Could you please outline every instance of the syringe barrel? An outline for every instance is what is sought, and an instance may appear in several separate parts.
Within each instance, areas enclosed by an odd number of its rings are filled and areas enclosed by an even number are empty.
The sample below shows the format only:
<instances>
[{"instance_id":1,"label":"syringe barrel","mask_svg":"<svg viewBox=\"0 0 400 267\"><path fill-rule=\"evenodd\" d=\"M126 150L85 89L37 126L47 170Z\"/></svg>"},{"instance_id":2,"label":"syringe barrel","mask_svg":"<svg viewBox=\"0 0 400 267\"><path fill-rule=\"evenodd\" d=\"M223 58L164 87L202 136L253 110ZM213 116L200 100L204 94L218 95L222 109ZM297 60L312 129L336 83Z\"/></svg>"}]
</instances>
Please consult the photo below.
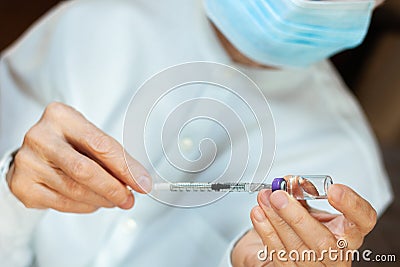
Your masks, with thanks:
<instances>
[{"instance_id":1,"label":"syringe barrel","mask_svg":"<svg viewBox=\"0 0 400 267\"><path fill-rule=\"evenodd\" d=\"M182 182L180 183L173 183L169 184L169 187L170 191L177 192L175 191L181 192L185 191L190 192L195 192L200 191L198 192L212 191L212 184L210 183L188 183Z\"/></svg>"},{"instance_id":2,"label":"syringe barrel","mask_svg":"<svg viewBox=\"0 0 400 267\"><path fill-rule=\"evenodd\" d=\"M202 182L196 183L189 183L182 182L178 183L172 183L168 185L168 190L172 191L173 192L184 192L182 191L191 192L245 192L249 192L250 190L250 184L246 183L200 183Z\"/></svg>"}]
</instances>

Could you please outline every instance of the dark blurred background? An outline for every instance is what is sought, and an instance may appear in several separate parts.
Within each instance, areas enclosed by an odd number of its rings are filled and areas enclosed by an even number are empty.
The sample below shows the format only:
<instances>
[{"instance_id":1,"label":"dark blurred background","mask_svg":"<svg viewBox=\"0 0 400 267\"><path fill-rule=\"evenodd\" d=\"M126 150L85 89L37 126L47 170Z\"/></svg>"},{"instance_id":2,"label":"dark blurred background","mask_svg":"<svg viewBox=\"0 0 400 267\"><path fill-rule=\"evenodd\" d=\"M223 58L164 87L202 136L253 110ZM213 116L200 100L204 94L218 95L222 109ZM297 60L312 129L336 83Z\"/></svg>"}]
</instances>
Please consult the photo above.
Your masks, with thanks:
<instances>
[{"instance_id":1,"label":"dark blurred background","mask_svg":"<svg viewBox=\"0 0 400 267\"><path fill-rule=\"evenodd\" d=\"M387 0L385 4L380 7L375 11L370 30L363 44L355 49L344 52L335 56L332 60L348 86L359 100L368 118L381 146L385 164L391 180L396 199L379 221L374 231L367 237L363 248L371 249L374 253L387 254L396 254L398 264L387 264L393 266L400 266L400 204L399 200L400 192L400 59L400 0ZM16 0L10 1L0 0L0 52L17 39L31 24L59 1L53 0L44 0L26 1ZM354 266L376 265L376 263L354 263Z\"/></svg>"}]
</instances>

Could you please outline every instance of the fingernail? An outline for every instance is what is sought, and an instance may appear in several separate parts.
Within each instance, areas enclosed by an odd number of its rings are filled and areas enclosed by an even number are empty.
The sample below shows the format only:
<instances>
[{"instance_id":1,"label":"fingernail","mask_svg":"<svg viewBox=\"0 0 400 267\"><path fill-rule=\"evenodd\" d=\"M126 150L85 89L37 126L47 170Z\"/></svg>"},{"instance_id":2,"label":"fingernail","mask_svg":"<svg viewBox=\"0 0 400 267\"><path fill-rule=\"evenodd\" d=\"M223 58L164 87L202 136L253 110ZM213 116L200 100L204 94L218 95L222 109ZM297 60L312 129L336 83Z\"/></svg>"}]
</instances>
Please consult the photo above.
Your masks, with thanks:
<instances>
[{"instance_id":1,"label":"fingernail","mask_svg":"<svg viewBox=\"0 0 400 267\"><path fill-rule=\"evenodd\" d=\"M332 199L335 203L341 203L342 200L344 196L344 191L340 186L336 185L333 185L329 187L328 191L328 195L330 195Z\"/></svg>"},{"instance_id":2,"label":"fingernail","mask_svg":"<svg viewBox=\"0 0 400 267\"><path fill-rule=\"evenodd\" d=\"M261 204L268 208L270 207L270 196L272 192L270 191L272 190L262 190L260 193L260 200Z\"/></svg>"},{"instance_id":3,"label":"fingernail","mask_svg":"<svg viewBox=\"0 0 400 267\"><path fill-rule=\"evenodd\" d=\"M141 176L135 179L137 183L145 193L149 193L152 189L152 181L150 177L146 176Z\"/></svg>"},{"instance_id":4,"label":"fingernail","mask_svg":"<svg viewBox=\"0 0 400 267\"><path fill-rule=\"evenodd\" d=\"M272 195L271 193L270 200L271 202L274 207L279 210L285 208L288 204L288 202L287 193L284 192L280 190L277 191L275 191Z\"/></svg>"},{"instance_id":5,"label":"fingernail","mask_svg":"<svg viewBox=\"0 0 400 267\"><path fill-rule=\"evenodd\" d=\"M133 195L129 194L129 195L126 200L126 201L122 203L119 207L123 209L127 209L131 208L134 200L133 197Z\"/></svg>"},{"instance_id":6,"label":"fingernail","mask_svg":"<svg viewBox=\"0 0 400 267\"><path fill-rule=\"evenodd\" d=\"M259 207L255 207L253 212L254 218L256 221L260 223L264 221L265 219L265 215L261 208Z\"/></svg>"}]
</instances>

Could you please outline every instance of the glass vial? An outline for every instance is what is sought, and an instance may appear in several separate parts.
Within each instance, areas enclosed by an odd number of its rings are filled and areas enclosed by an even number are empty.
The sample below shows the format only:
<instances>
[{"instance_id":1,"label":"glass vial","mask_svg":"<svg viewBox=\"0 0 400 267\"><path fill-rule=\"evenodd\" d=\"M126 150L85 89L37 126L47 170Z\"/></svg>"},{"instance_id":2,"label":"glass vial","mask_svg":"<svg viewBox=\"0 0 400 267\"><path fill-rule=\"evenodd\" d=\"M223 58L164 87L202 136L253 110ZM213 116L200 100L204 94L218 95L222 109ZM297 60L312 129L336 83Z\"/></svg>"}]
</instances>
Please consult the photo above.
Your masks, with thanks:
<instances>
[{"instance_id":1,"label":"glass vial","mask_svg":"<svg viewBox=\"0 0 400 267\"><path fill-rule=\"evenodd\" d=\"M327 199L327 192L329 187L333 182L331 177L327 175L287 175L282 178L275 178L272 183L272 191L280 190L284 190L290 194L290 195L299 200Z\"/></svg>"}]
</instances>

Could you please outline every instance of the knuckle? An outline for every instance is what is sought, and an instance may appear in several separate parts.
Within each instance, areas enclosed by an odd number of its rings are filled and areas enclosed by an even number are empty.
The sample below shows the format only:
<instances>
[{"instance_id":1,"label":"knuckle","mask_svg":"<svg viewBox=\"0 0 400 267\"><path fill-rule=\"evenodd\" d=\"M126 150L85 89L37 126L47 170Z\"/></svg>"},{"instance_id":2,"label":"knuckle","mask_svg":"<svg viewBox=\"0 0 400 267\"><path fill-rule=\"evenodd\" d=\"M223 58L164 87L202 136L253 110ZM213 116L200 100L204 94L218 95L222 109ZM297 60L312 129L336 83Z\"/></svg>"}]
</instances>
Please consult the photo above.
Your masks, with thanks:
<instances>
[{"instance_id":1,"label":"knuckle","mask_svg":"<svg viewBox=\"0 0 400 267\"><path fill-rule=\"evenodd\" d=\"M70 211L77 213L85 214L92 213L98 210L99 208L99 207L91 205L85 204L81 204L78 208L76 207L72 207L71 206Z\"/></svg>"},{"instance_id":2,"label":"knuckle","mask_svg":"<svg viewBox=\"0 0 400 267\"><path fill-rule=\"evenodd\" d=\"M318 239L316 245L318 252L321 253L323 251L328 249L329 248L334 248L336 247L336 243L332 238L326 237L322 237Z\"/></svg>"},{"instance_id":3,"label":"knuckle","mask_svg":"<svg viewBox=\"0 0 400 267\"><path fill-rule=\"evenodd\" d=\"M40 142L42 139L43 134L40 131L36 125L34 126L28 130L29 131L25 134L23 142L23 145L32 146L33 146Z\"/></svg>"},{"instance_id":4,"label":"knuckle","mask_svg":"<svg viewBox=\"0 0 400 267\"><path fill-rule=\"evenodd\" d=\"M56 148L54 144L59 141L57 140L58 136L53 132L45 127L38 124L29 129L27 133L25 134L22 146L17 154L25 149L25 152L33 152L36 156L40 156L47 157L51 153L56 152Z\"/></svg>"},{"instance_id":5,"label":"knuckle","mask_svg":"<svg viewBox=\"0 0 400 267\"><path fill-rule=\"evenodd\" d=\"M278 228L285 228L289 227L287 222L284 220L280 218L275 218L274 223L273 222L274 226L276 226Z\"/></svg>"},{"instance_id":6,"label":"knuckle","mask_svg":"<svg viewBox=\"0 0 400 267\"><path fill-rule=\"evenodd\" d=\"M125 196L124 192L120 192L122 191L117 187L113 186L109 186L106 191L107 200L108 199L119 204L124 201L126 197Z\"/></svg>"},{"instance_id":7,"label":"knuckle","mask_svg":"<svg viewBox=\"0 0 400 267\"><path fill-rule=\"evenodd\" d=\"M376 213L375 209L371 208L370 214L369 218L370 218L366 224L367 224L366 229L367 227L368 232L373 231L371 230L375 227L377 220L377 211Z\"/></svg>"},{"instance_id":8,"label":"knuckle","mask_svg":"<svg viewBox=\"0 0 400 267\"><path fill-rule=\"evenodd\" d=\"M34 208L35 208L35 206L33 202L34 201L28 200L24 200L26 201L22 201L23 205L27 208L29 209Z\"/></svg>"},{"instance_id":9,"label":"knuckle","mask_svg":"<svg viewBox=\"0 0 400 267\"><path fill-rule=\"evenodd\" d=\"M126 177L132 178L133 180L133 178L130 171L131 169L133 170L135 169L131 166L130 168L125 162L126 161L122 161L120 169L120 172L121 176Z\"/></svg>"},{"instance_id":10,"label":"knuckle","mask_svg":"<svg viewBox=\"0 0 400 267\"><path fill-rule=\"evenodd\" d=\"M269 227L265 229L264 229L262 233L263 239L268 240L270 241L275 239L276 235L275 231Z\"/></svg>"},{"instance_id":11,"label":"knuckle","mask_svg":"<svg viewBox=\"0 0 400 267\"><path fill-rule=\"evenodd\" d=\"M51 103L47 105L44 111L45 116L46 115L50 115L59 114L60 112L64 112L67 108L68 106L60 102L51 102Z\"/></svg>"},{"instance_id":12,"label":"knuckle","mask_svg":"<svg viewBox=\"0 0 400 267\"><path fill-rule=\"evenodd\" d=\"M371 217L372 219L370 220L374 223L373 224L374 227L377 221L378 216L376 210L372 208L372 209L371 213L372 212Z\"/></svg>"},{"instance_id":13,"label":"knuckle","mask_svg":"<svg viewBox=\"0 0 400 267\"><path fill-rule=\"evenodd\" d=\"M41 122L43 120L47 121L46 120L54 122L61 122L66 118L71 117L71 115L76 115L83 116L79 112L72 107L67 105L60 102L53 102L46 106L46 107L41 118Z\"/></svg>"},{"instance_id":14,"label":"knuckle","mask_svg":"<svg viewBox=\"0 0 400 267\"><path fill-rule=\"evenodd\" d=\"M60 211L64 211L68 210L69 204L69 200L67 198L62 196L59 196L55 198L52 203L52 208Z\"/></svg>"},{"instance_id":15,"label":"knuckle","mask_svg":"<svg viewBox=\"0 0 400 267\"><path fill-rule=\"evenodd\" d=\"M81 186L77 183L73 181L71 181L71 182L68 186L71 193L71 194L74 198L79 200L84 199L87 194L86 190Z\"/></svg>"},{"instance_id":16,"label":"knuckle","mask_svg":"<svg viewBox=\"0 0 400 267\"><path fill-rule=\"evenodd\" d=\"M65 112L67 106L65 104L58 102L53 102L49 104L48 104L45 109L43 115L43 117L48 118L55 118L61 114Z\"/></svg>"},{"instance_id":17,"label":"knuckle","mask_svg":"<svg viewBox=\"0 0 400 267\"><path fill-rule=\"evenodd\" d=\"M11 178L10 185L10 189L13 194L22 202L24 203L30 201L27 199L29 196L29 195L23 182L19 181L20 180L19 177L14 176L12 180Z\"/></svg>"},{"instance_id":18,"label":"knuckle","mask_svg":"<svg viewBox=\"0 0 400 267\"><path fill-rule=\"evenodd\" d=\"M288 225L304 225L306 221L306 215L303 213L301 213L290 219L288 223L290 224Z\"/></svg>"},{"instance_id":19,"label":"knuckle","mask_svg":"<svg viewBox=\"0 0 400 267\"><path fill-rule=\"evenodd\" d=\"M357 210L361 210L363 207L361 200L359 197L354 197L353 199L355 200L351 203L353 204L353 209Z\"/></svg>"},{"instance_id":20,"label":"knuckle","mask_svg":"<svg viewBox=\"0 0 400 267\"><path fill-rule=\"evenodd\" d=\"M95 206L94 206L90 206L86 208L85 213L92 213L98 210L100 208Z\"/></svg>"},{"instance_id":21,"label":"knuckle","mask_svg":"<svg viewBox=\"0 0 400 267\"><path fill-rule=\"evenodd\" d=\"M91 166L90 166L89 162L82 157L79 158L74 160L70 163L70 169L72 176L80 180L89 180L92 176Z\"/></svg>"},{"instance_id":22,"label":"knuckle","mask_svg":"<svg viewBox=\"0 0 400 267\"><path fill-rule=\"evenodd\" d=\"M107 154L111 152L112 152L112 141L110 137L103 133L99 133L95 134L90 134L88 137L88 142L89 147L91 147L95 153L102 154Z\"/></svg>"},{"instance_id":23,"label":"knuckle","mask_svg":"<svg viewBox=\"0 0 400 267\"><path fill-rule=\"evenodd\" d=\"M34 208L36 207L36 203L34 198L29 196L29 194L26 194L26 190L19 188L18 190L16 187L14 194L22 203L25 207L31 209L29 208Z\"/></svg>"},{"instance_id":24,"label":"knuckle","mask_svg":"<svg viewBox=\"0 0 400 267\"><path fill-rule=\"evenodd\" d=\"M299 240L293 240L292 238L291 242L292 240L292 244L293 250L300 252L304 251L305 248L304 247L301 240L297 239Z\"/></svg>"},{"instance_id":25,"label":"knuckle","mask_svg":"<svg viewBox=\"0 0 400 267\"><path fill-rule=\"evenodd\" d=\"M14 158L14 165L17 169L20 166L24 166L27 161L28 161L26 151L25 153L24 149L20 149L17 153Z\"/></svg>"}]
</instances>

